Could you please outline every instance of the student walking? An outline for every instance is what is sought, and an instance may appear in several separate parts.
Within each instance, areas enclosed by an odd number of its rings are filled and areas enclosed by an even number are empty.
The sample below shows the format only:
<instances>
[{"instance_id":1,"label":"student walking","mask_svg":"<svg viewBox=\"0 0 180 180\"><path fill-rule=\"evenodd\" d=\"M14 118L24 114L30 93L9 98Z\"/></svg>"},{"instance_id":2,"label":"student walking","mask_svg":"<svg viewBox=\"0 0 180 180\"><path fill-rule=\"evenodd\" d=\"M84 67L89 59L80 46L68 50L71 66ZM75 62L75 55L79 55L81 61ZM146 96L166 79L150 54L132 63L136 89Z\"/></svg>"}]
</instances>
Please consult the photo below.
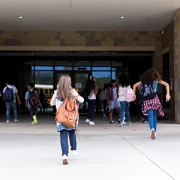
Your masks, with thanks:
<instances>
[{"instance_id":1,"label":"student walking","mask_svg":"<svg viewBox=\"0 0 180 180\"><path fill-rule=\"evenodd\" d=\"M4 87L3 92L3 98L5 102L6 106L6 123L9 123L10 121L10 115L11 107L12 107L14 115L14 123L18 123L19 122L18 117L17 110L16 97L18 101L19 106L21 103L20 99L19 97L17 88L13 85L11 85L11 83L8 79L6 82L6 87Z\"/></svg>"},{"instance_id":2,"label":"student walking","mask_svg":"<svg viewBox=\"0 0 180 180\"><path fill-rule=\"evenodd\" d=\"M34 88L34 83L32 83L30 82L27 87L29 89L26 92L25 96L25 100L26 106L28 109L30 113L32 120L31 124L34 125L38 123L37 116L38 110L38 106L42 107L42 105L39 99L38 93L37 92Z\"/></svg>"},{"instance_id":3,"label":"student walking","mask_svg":"<svg viewBox=\"0 0 180 180\"><path fill-rule=\"evenodd\" d=\"M96 97L98 93L98 87L96 83L94 82L96 81L94 77L92 75L88 77L85 88L87 93L88 93L88 117L85 122L89 124L90 125L95 125L94 120L94 113L96 105Z\"/></svg>"},{"instance_id":4,"label":"student walking","mask_svg":"<svg viewBox=\"0 0 180 180\"><path fill-rule=\"evenodd\" d=\"M57 111L62 104L65 98L66 99L70 99L71 97L71 96L80 103L82 103L84 102L84 98L80 96L74 88L72 88L71 83L71 77L69 76L70 75L64 74L60 77L58 84L57 91L56 89L50 102L51 107L52 106L56 106L56 109ZM73 128L67 127L63 125L58 121L56 123L57 132L60 132L60 141L62 152L63 165L64 164L68 164L69 147L68 144L68 137L69 135L70 144L71 148L70 148L73 154L76 155L78 154L77 149L77 144L76 137L75 128Z\"/></svg>"},{"instance_id":5,"label":"student walking","mask_svg":"<svg viewBox=\"0 0 180 180\"><path fill-rule=\"evenodd\" d=\"M139 77L140 81L133 85L134 101L136 98L136 89L139 85L140 87L139 92L140 90L139 98L141 98L143 102L142 105L142 113L145 114L143 115L148 114L148 123L149 123L151 139L155 139L156 138L157 124L157 111L160 116L164 116L164 113L162 109L161 103L157 95L157 84L160 84L166 87L166 101L169 101L171 97L170 95L169 84L161 79L160 75L156 69L152 68L150 68Z\"/></svg>"}]
</instances>

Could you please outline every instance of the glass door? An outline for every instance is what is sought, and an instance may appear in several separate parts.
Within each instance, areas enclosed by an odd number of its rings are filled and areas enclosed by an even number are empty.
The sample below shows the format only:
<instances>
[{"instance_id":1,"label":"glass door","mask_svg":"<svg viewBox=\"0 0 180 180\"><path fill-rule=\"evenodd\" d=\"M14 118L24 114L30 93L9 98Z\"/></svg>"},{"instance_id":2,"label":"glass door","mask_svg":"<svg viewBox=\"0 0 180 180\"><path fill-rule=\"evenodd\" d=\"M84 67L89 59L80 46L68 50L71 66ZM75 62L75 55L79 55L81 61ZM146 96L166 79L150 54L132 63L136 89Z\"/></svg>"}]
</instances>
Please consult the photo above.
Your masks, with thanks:
<instances>
[{"instance_id":1,"label":"glass door","mask_svg":"<svg viewBox=\"0 0 180 180\"><path fill-rule=\"evenodd\" d=\"M88 77L90 76L91 72L89 71L85 71L81 72L77 71L72 72L74 73L74 77L75 87L77 91L80 95L84 97L83 91ZM86 98L84 99L84 103L80 104L79 109L79 113L86 113L84 114L88 113L88 102Z\"/></svg>"}]
</instances>

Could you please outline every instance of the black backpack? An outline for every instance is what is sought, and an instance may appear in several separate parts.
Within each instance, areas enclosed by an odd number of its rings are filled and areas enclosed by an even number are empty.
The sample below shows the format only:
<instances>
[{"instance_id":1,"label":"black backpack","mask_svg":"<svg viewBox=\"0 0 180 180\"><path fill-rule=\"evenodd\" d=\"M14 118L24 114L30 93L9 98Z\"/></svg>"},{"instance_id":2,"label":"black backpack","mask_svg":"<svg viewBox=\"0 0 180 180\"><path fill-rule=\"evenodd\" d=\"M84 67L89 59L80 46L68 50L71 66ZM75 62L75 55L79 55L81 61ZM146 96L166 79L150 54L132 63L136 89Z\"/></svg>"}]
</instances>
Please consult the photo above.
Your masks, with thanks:
<instances>
[{"instance_id":1,"label":"black backpack","mask_svg":"<svg viewBox=\"0 0 180 180\"><path fill-rule=\"evenodd\" d=\"M13 88L6 87L6 89L3 95L3 97L4 101L9 102L13 102L14 101L14 97Z\"/></svg>"},{"instance_id":2,"label":"black backpack","mask_svg":"<svg viewBox=\"0 0 180 180\"><path fill-rule=\"evenodd\" d=\"M151 83L147 83L143 82L142 83L140 86L139 93L139 99L146 100L154 99L155 98L157 94L156 81L152 81Z\"/></svg>"},{"instance_id":3,"label":"black backpack","mask_svg":"<svg viewBox=\"0 0 180 180\"><path fill-rule=\"evenodd\" d=\"M34 90L32 91L29 90L29 102L30 106L38 106L39 102L38 100L38 96L36 92Z\"/></svg>"}]
</instances>

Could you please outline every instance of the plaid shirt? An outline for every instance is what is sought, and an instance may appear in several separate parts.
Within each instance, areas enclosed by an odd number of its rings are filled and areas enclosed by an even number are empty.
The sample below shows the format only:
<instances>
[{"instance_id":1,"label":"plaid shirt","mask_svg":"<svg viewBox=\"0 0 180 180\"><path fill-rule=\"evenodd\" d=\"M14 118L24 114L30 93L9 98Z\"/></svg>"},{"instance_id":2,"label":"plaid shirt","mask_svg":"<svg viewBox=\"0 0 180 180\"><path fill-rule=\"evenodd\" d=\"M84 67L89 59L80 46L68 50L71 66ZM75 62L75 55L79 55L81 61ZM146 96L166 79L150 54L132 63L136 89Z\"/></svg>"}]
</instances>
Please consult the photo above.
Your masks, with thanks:
<instances>
[{"instance_id":1,"label":"plaid shirt","mask_svg":"<svg viewBox=\"0 0 180 180\"><path fill-rule=\"evenodd\" d=\"M142 111L143 114L146 115L147 115L147 111L151 109L152 110L158 110L158 114L161 116L164 116L164 112L163 112L161 103L158 96L157 95L154 99L146 100L143 102Z\"/></svg>"}]
</instances>

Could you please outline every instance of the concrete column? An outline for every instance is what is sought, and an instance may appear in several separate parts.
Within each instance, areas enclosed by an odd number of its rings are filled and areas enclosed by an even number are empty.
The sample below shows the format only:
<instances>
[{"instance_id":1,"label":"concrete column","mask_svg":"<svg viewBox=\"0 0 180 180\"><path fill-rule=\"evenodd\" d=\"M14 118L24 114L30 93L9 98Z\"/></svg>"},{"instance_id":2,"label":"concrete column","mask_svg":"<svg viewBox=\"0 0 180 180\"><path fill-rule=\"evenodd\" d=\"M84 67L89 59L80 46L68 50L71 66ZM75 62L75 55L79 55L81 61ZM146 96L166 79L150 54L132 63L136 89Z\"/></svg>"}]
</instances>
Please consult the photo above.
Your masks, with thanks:
<instances>
[{"instance_id":1,"label":"concrete column","mask_svg":"<svg viewBox=\"0 0 180 180\"><path fill-rule=\"evenodd\" d=\"M180 123L180 8L175 12L174 17L174 88L175 96L174 94L175 104L175 121L176 123Z\"/></svg>"}]
</instances>

